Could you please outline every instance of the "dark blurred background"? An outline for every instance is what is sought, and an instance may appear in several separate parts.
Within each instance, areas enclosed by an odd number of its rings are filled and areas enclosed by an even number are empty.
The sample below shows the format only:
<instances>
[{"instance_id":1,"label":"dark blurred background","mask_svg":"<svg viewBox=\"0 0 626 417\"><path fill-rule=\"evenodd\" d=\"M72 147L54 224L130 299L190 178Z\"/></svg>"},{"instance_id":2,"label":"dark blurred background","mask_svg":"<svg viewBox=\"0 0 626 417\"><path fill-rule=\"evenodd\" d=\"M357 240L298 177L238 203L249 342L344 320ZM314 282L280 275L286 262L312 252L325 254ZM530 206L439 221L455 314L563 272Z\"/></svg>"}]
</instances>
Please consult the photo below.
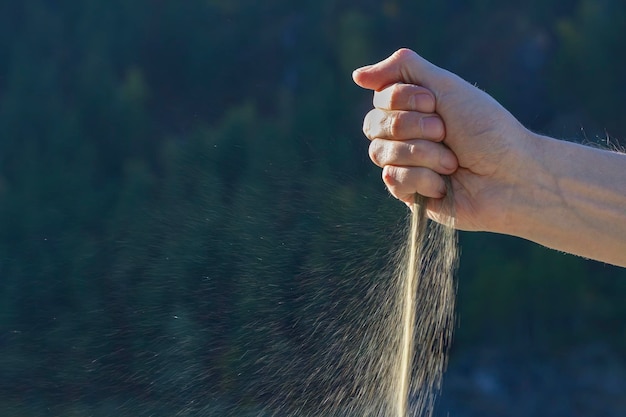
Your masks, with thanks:
<instances>
[{"instance_id":1,"label":"dark blurred background","mask_svg":"<svg viewBox=\"0 0 626 417\"><path fill-rule=\"evenodd\" d=\"M29 0L0 3L0 416L226 416L263 415L253 410L262 395L246 395L247 377L240 374L243 358L281 343L283 351L306 359L316 346L303 347L304 319L327 314L327 307L357 293L362 276L385 266L407 213L403 205L388 196L367 154L367 141L359 130L372 96L351 83L352 69L380 60L404 45L488 91L531 129L565 139L604 145L626 138L626 4L621 0L383 0L252 1L246 0ZM626 414L626 271L553 251L510 237L477 233L461 235L457 331L438 413L453 416L614 416Z\"/></svg>"}]
</instances>

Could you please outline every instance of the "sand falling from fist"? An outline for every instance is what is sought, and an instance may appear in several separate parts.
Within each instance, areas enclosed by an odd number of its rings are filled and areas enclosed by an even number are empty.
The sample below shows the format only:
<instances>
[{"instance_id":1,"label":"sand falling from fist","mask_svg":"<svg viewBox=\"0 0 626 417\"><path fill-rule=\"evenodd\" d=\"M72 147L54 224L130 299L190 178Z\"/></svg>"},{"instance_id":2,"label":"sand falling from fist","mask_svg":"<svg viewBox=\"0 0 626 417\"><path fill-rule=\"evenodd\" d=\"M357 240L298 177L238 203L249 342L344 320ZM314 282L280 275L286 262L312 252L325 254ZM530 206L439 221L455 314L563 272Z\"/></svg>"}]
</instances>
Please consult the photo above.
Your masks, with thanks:
<instances>
[{"instance_id":1,"label":"sand falling from fist","mask_svg":"<svg viewBox=\"0 0 626 417\"><path fill-rule=\"evenodd\" d=\"M398 230L397 234L386 239L393 253L387 266L367 262L380 262L385 253L375 252L348 257L348 266L341 260L342 270L338 273L332 270L332 259L324 258L319 270L310 271L300 280L307 302L295 325L304 332L297 343L289 343L294 338L282 337L280 322L273 328L272 321L251 323L245 330L273 340L263 351L261 345L247 346L241 360L254 360L249 366L254 372L242 373L250 384L244 395L264 404L265 417L430 417L441 386L447 351L452 337L456 285L453 278L457 263L457 243L453 223L454 216L450 181L446 178L448 193L444 199L431 201L418 195L409 217ZM353 232L365 242L369 241L362 225ZM428 220L427 207L436 208L437 222ZM373 236L379 236L380 228L372 227ZM396 241L405 242L398 247L392 244Z\"/></svg>"},{"instance_id":2,"label":"sand falling from fist","mask_svg":"<svg viewBox=\"0 0 626 417\"><path fill-rule=\"evenodd\" d=\"M399 291L400 339L396 348L395 383L390 386L391 390L390 395L395 406L395 417L418 416L432 416L435 398L441 387L442 375L446 364L447 350L451 342L454 321L455 287L453 275L456 268L458 256L456 234L453 227L453 210L451 186L447 178L448 194L441 202L442 206L440 223L428 222L427 209L428 199L416 194L412 210L407 246L404 257L397 274Z\"/></svg>"}]
</instances>

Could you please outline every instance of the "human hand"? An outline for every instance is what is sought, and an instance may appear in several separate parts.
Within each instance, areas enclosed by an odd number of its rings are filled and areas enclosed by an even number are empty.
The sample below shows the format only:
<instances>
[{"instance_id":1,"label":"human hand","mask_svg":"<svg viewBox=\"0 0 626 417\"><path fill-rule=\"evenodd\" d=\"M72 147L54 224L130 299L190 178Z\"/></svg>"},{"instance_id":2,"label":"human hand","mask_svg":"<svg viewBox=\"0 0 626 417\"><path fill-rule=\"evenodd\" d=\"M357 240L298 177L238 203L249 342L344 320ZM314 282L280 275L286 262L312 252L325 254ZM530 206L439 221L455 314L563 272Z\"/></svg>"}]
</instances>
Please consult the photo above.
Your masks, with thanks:
<instances>
[{"instance_id":1,"label":"human hand","mask_svg":"<svg viewBox=\"0 0 626 417\"><path fill-rule=\"evenodd\" d=\"M519 173L523 172L522 162L533 150L533 135L526 129L505 109L490 96L457 76L428 62L412 51L401 49L380 63L357 70L353 73L354 81L362 87L374 90L374 109L365 117L363 133L371 140L370 156L374 163L383 167L383 179L392 195L408 204L412 203L415 192L430 197L428 209L430 217L436 220L440 214L441 198L446 192L441 174L450 174L454 198L456 227L463 230L480 230L505 232L509 221L508 213L520 182ZM428 118L414 110L424 112L423 108L416 108L412 92L421 87L430 90L435 98L435 110L445 124L445 134L443 126L437 126L439 119ZM419 142L410 138L421 137Z\"/></svg>"}]
</instances>

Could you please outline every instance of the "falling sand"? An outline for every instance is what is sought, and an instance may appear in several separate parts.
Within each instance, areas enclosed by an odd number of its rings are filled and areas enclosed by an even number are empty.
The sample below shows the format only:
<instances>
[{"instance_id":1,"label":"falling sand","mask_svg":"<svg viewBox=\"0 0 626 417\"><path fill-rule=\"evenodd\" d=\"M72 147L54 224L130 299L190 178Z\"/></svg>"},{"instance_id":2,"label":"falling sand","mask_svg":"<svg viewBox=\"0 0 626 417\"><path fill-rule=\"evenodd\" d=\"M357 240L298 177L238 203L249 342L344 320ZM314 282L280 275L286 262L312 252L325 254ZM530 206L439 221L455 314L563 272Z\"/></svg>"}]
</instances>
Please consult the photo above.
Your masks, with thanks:
<instances>
[{"instance_id":1,"label":"falling sand","mask_svg":"<svg viewBox=\"0 0 626 417\"><path fill-rule=\"evenodd\" d=\"M446 177L447 195L441 202L440 219L446 219L439 223L428 222L428 199L417 194L413 205L405 257L397 274L401 291L400 307L401 311L401 340L398 347L396 370L396 386L391 385L396 397L396 417L417 416L432 416L436 394L440 390L443 372L446 364L447 350L451 342L454 319L455 291L454 274L458 258L457 242L453 222L453 198L450 180Z\"/></svg>"},{"instance_id":2,"label":"falling sand","mask_svg":"<svg viewBox=\"0 0 626 417\"><path fill-rule=\"evenodd\" d=\"M271 343L246 346L242 358L251 362L241 372L247 379L250 387L241 393L255 403L263 404L264 417L432 417L436 397L440 390L454 323L455 294L456 286L453 278L458 258L454 219L453 195L450 180L446 178L447 196L441 200L430 200L417 195L408 222L398 230L405 233L385 238L387 246L364 245L362 253L341 258L341 270L337 272L332 259L324 258L318 270L309 270L299 283L307 301L294 328L303 331L297 343L291 343L293 336L286 336L279 321L257 321L246 327L247 337L253 332L260 341L265 337ZM380 228L356 224L352 232L364 242L373 241L380 233ZM395 252L384 266L380 263L389 247L395 246ZM427 207L432 208L436 205L438 213L429 212ZM435 214L437 221L429 221L429 215ZM344 228L344 236L353 234ZM395 241L405 242L394 246Z\"/></svg>"}]
</instances>

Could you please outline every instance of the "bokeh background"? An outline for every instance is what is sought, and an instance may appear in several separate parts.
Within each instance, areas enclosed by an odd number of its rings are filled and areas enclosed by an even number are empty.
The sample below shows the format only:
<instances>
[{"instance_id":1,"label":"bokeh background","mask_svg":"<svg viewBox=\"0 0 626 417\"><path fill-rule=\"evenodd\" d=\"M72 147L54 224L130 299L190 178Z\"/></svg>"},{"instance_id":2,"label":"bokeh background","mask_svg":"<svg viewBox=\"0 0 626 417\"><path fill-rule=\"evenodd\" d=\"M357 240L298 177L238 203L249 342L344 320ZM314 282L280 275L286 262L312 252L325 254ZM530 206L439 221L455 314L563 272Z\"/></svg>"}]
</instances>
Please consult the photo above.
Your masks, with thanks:
<instances>
[{"instance_id":1,"label":"bokeh background","mask_svg":"<svg viewBox=\"0 0 626 417\"><path fill-rule=\"evenodd\" d=\"M385 193L378 168L370 164L360 123L371 105L371 95L351 82L352 69L382 59L400 47L410 47L490 93L531 129L561 138L606 146L626 138L626 4L621 0L380 0L253 1L247 0L28 0L0 3L0 416L256 416L280 371L242 374L243 358L280 344L287 363L297 355L304 365L321 346L301 343L310 330L302 323L328 314L328 307L356 295L364 280L375 280L375 270L386 266L406 217L406 208ZM458 300L458 327L437 415L464 416L616 416L626 414L626 271L557 252L515 238L481 233L462 234ZM245 395L252 375L270 386L263 395Z\"/></svg>"}]
</instances>

